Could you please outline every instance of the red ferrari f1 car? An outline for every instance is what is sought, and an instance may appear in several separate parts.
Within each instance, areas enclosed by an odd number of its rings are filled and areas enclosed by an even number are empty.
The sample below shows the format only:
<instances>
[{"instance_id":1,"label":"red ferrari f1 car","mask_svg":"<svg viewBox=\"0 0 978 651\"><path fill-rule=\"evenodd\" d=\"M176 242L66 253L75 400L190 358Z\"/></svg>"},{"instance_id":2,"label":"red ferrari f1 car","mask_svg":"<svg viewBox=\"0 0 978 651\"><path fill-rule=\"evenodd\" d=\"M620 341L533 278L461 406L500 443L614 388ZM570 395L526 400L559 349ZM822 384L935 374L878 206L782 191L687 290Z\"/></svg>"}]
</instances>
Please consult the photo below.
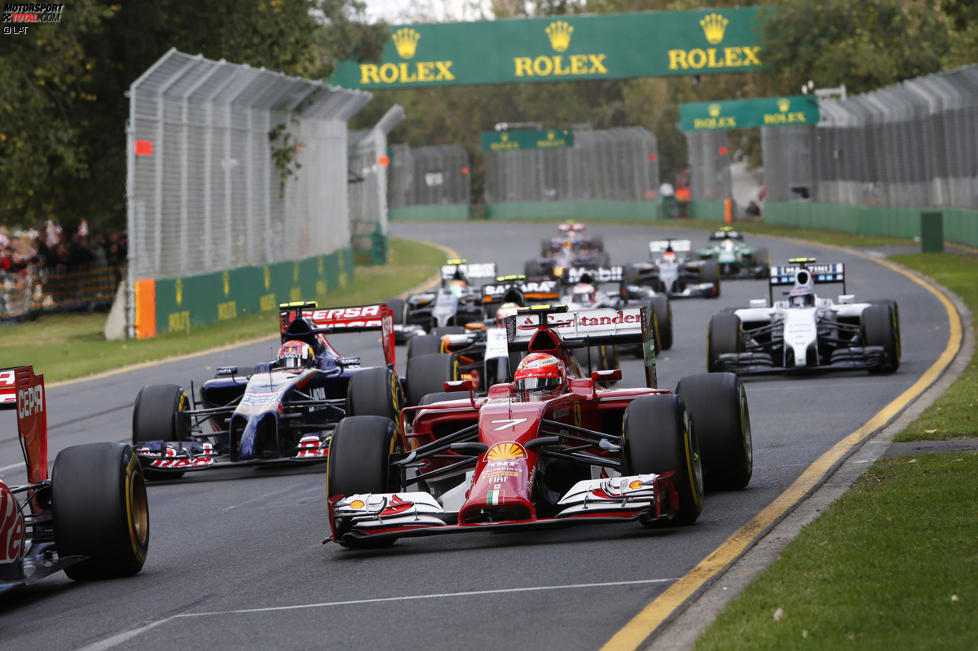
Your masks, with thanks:
<instances>
[{"instance_id":1,"label":"red ferrari f1 car","mask_svg":"<svg viewBox=\"0 0 978 651\"><path fill-rule=\"evenodd\" d=\"M445 382L445 390L470 391L462 400L436 393L434 402L402 410L403 422L414 416L408 430L383 417L349 417L340 422L331 441L326 482L332 540L348 547L386 545L398 538L437 534L635 520L647 526L664 521L688 525L697 519L702 509L704 484L729 490L747 486L752 472L751 432L745 390L736 376L729 373L709 373L682 378L675 393L656 388L654 348L644 306L568 311L566 306L525 308L507 320L507 339L511 349L529 352L516 369L513 382L493 385L485 398L475 398L469 382ZM585 378L572 351L579 347L638 343L644 352L646 387L602 389L599 383L622 379L621 369L595 371Z\"/></svg>"},{"instance_id":2,"label":"red ferrari f1 car","mask_svg":"<svg viewBox=\"0 0 978 651\"><path fill-rule=\"evenodd\" d=\"M94 443L68 447L57 455L50 478L48 476L46 410L43 376L35 375L31 366L0 369L0 409L16 409L20 441L27 468L27 484L11 487L0 480L0 593L19 586L29 585L62 569L74 581L134 575L140 571L146 558L149 536L149 519L145 484L141 467L130 446L117 443Z\"/></svg>"}]
</instances>

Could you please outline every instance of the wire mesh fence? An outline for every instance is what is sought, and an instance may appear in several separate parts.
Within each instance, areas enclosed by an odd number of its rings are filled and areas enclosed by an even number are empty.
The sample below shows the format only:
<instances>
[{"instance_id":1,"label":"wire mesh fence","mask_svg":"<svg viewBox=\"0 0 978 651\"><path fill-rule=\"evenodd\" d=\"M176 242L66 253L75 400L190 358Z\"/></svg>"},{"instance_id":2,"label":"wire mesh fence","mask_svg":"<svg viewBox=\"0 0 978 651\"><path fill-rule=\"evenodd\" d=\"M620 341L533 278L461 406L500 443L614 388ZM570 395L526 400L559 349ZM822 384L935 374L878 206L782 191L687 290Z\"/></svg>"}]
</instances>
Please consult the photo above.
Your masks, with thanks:
<instances>
[{"instance_id":1,"label":"wire mesh fence","mask_svg":"<svg viewBox=\"0 0 978 651\"><path fill-rule=\"evenodd\" d=\"M389 198L390 208L439 205L468 205L470 199L471 181L469 157L464 148L456 144L414 147L403 145L393 145L390 175Z\"/></svg>"},{"instance_id":2,"label":"wire mesh fence","mask_svg":"<svg viewBox=\"0 0 978 651\"><path fill-rule=\"evenodd\" d=\"M848 99L821 99L821 123L816 127L774 127L761 129L766 187L769 200L812 199L819 202L900 208L943 207L978 209L978 63L961 68L918 78Z\"/></svg>"},{"instance_id":3,"label":"wire mesh fence","mask_svg":"<svg viewBox=\"0 0 978 651\"><path fill-rule=\"evenodd\" d=\"M690 192L693 199L712 200L721 200L732 195L732 184L730 168L730 157L727 152L728 142L728 132L719 131L691 131L686 133L688 151L689 181Z\"/></svg>"},{"instance_id":4,"label":"wire mesh fence","mask_svg":"<svg viewBox=\"0 0 978 651\"><path fill-rule=\"evenodd\" d=\"M347 120L371 98L368 93L344 90L260 69L192 56L172 49L131 85L128 136L128 188L129 284L141 278L173 278L245 266L305 258L350 245L347 186Z\"/></svg>"},{"instance_id":5,"label":"wire mesh fence","mask_svg":"<svg viewBox=\"0 0 978 651\"><path fill-rule=\"evenodd\" d=\"M656 136L642 127L627 127L604 130L574 129L574 147L515 151L485 151L485 204L495 204L513 201L614 200L633 201L652 198L659 187L659 165Z\"/></svg>"}]
</instances>

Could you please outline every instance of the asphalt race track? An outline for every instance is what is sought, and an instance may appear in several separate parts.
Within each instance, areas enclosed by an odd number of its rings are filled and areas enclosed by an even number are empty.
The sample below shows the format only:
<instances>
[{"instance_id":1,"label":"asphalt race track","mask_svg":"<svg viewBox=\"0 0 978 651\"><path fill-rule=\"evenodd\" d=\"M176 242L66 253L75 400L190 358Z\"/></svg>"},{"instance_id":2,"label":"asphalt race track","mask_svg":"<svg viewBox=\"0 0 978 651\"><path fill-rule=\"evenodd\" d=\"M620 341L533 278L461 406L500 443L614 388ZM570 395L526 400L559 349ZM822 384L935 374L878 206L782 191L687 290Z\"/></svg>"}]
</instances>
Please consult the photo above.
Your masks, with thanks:
<instances>
[{"instance_id":1,"label":"asphalt race track","mask_svg":"<svg viewBox=\"0 0 978 651\"><path fill-rule=\"evenodd\" d=\"M708 495L702 517L691 527L648 531L636 524L586 527L522 534L479 534L402 540L389 550L354 553L321 541L328 536L322 466L282 470L233 469L193 474L186 479L150 486L151 536L149 557L142 574L130 579L76 585L61 574L0 599L0 645L5 649L136 648L535 648L597 649L645 606L790 485L810 463L911 385L945 348L949 327L939 300L911 280L863 258L816 246L753 238L770 249L773 263L808 254L824 262L845 261L850 291L857 299L890 298L898 300L902 322L903 363L896 375L878 376L854 372L810 378L772 378L748 381L754 448L754 477L745 491ZM132 400L143 384L201 382L221 365L249 365L272 357L278 342L271 341L48 389L51 463L58 449L79 442L129 439ZM443 243L472 262L497 261L500 273L519 273L542 239L557 231L553 224L475 222L463 223L394 223L393 235ZM659 386L672 389L681 376L705 371L705 341L708 318L725 306L745 306L749 298L767 296L765 281L725 281L720 298L673 301L675 345L658 359ZM595 224L615 264L647 259L647 241L679 231ZM9 484L24 481L12 411L0 414L0 470ZM363 334L334 338L337 349L371 364L382 359L377 337ZM626 382L639 383L640 363L632 359L623 363ZM695 246L706 234L690 231Z\"/></svg>"}]
</instances>

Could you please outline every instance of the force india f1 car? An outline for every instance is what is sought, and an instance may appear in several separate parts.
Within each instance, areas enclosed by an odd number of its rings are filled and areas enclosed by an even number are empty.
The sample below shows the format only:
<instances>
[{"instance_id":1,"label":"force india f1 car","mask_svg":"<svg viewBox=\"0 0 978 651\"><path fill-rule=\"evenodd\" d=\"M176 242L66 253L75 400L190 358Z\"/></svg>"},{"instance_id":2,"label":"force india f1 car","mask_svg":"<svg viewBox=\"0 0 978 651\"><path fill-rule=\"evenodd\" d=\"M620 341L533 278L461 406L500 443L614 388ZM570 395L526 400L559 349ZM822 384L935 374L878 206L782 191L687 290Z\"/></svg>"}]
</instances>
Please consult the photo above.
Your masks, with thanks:
<instances>
[{"instance_id":1,"label":"force india f1 car","mask_svg":"<svg viewBox=\"0 0 978 651\"><path fill-rule=\"evenodd\" d=\"M728 226L713 232L706 247L697 251L699 258L704 260L711 259L716 261L722 278L767 278L769 274L769 254L767 249L763 247L754 248L747 245L744 240L742 233Z\"/></svg>"},{"instance_id":2,"label":"force india f1 car","mask_svg":"<svg viewBox=\"0 0 978 651\"><path fill-rule=\"evenodd\" d=\"M716 260L692 260L687 257L692 247L689 240L663 240L649 242L651 262L631 264L625 266L625 282L630 285L646 285L652 287L656 292L666 294L671 298L683 298L696 297L715 298L720 295L720 278L719 267Z\"/></svg>"},{"instance_id":3,"label":"force india f1 car","mask_svg":"<svg viewBox=\"0 0 978 651\"><path fill-rule=\"evenodd\" d=\"M47 463L46 397L42 375L34 375L32 366L0 369L0 409L16 409L19 437L27 469L27 484L12 487L0 480L0 593L12 588L29 585L62 569L73 580L90 580L136 575L144 565L149 543L149 518L146 491L142 470L130 446L117 443L95 443L72 446L58 452L50 478Z\"/></svg>"},{"instance_id":4,"label":"force india f1 car","mask_svg":"<svg viewBox=\"0 0 978 651\"><path fill-rule=\"evenodd\" d=\"M901 352L898 306L893 300L856 303L853 296L845 293L844 264L816 264L813 258L792 259L788 265L770 267L769 298L751 300L750 307L717 314L712 317L708 329L707 368L712 371L731 371L742 375L793 372L809 373L839 370L866 369L874 373L891 373L899 368ZM815 284L842 283L844 293L835 301L815 295ZM773 288L791 285L787 300L773 301Z\"/></svg>"},{"instance_id":5,"label":"force india f1 car","mask_svg":"<svg viewBox=\"0 0 978 651\"><path fill-rule=\"evenodd\" d=\"M736 376L725 372L684 377L674 393L656 389L654 351L644 307L566 312L567 306L528 308L507 320L508 345L528 351L511 383L493 385L485 398L475 398L469 382L446 383L446 389L469 390L467 398L406 409L415 412L412 428L406 431L388 418L350 417L341 421L332 439L326 479L331 539L347 547L389 544L399 537L635 520L647 525L662 521L689 524L702 510L704 477L715 486L734 489L748 485L752 464L749 416L744 389ZM646 388L599 389L598 382L621 378L621 370L599 371L582 378L571 350L578 346L640 343L645 351Z\"/></svg>"},{"instance_id":6,"label":"force india f1 car","mask_svg":"<svg viewBox=\"0 0 978 651\"><path fill-rule=\"evenodd\" d=\"M178 476L185 471L232 464L292 461L322 461L327 454L329 434L340 419L351 414L395 417L402 402L402 389L395 371L395 348L390 312L386 304L318 309L315 303L287 303L280 306L280 331L283 344L278 359L241 371L236 367L218 369L217 376L200 386L200 402L192 405L184 389L176 385L152 385L142 388L133 407L133 443L146 470L155 477ZM386 366L363 368L358 357L343 357L327 340L325 334L381 330ZM439 388L450 375L436 382Z\"/></svg>"},{"instance_id":7,"label":"force india f1 car","mask_svg":"<svg viewBox=\"0 0 978 651\"><path fill-rule=\"evenodd\" d=\"M481 302L483 293L473 283L496 277L496 265L492 263L469 264L464 259L450 259L441 268L441 285L434 290L413 295L407 299L405 317L406 324L419 326L430 332L436 329L451 326L462 326L468 323L484 320L484 312Z\"/></svg>"}]
</instances>

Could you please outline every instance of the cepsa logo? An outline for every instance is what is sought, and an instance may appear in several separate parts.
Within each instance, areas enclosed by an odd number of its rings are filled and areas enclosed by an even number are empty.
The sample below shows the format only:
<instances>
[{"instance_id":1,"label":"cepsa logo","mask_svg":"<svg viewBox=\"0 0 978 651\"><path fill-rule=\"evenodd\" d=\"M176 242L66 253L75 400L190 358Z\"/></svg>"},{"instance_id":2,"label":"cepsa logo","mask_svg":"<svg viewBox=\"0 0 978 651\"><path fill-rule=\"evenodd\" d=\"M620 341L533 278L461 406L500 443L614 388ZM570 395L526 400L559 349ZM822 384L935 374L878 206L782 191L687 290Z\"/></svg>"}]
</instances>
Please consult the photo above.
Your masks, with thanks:
<instances>
[{"instance_id":1,"label":"cepsa logo","mask_svg":"<svg viewBox=\"0 0 978 651\"><path fill-rule=\"evenodd\" d=\"M44 410L44 395L43 386L39 385L23 390L18 390L18 417L21 419L27 418L40 413Z\"/></svg>"},{"instance_id":2,"label":"cepsa logo","mask_svg":"<svg viewBox=\"0 0 978 651\"><path fill-rule=\"evenodd\" d=\"M314 322L336 326L347 327L377 327L381 326L380 319L381 304L376 305L316 310L311 315Z\"/></svg>"}]
</instances>

